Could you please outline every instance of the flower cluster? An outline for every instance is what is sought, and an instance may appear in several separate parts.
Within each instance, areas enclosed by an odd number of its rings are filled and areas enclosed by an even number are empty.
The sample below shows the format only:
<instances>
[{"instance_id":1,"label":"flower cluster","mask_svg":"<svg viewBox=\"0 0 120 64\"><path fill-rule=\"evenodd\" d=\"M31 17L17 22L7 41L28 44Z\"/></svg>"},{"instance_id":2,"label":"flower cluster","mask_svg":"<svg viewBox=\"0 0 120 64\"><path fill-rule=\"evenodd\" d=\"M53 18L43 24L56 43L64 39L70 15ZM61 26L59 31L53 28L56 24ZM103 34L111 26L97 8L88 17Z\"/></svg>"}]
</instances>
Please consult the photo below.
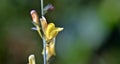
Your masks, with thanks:
<instances>
[{"instance_id":1,"label":"flower cluster","mask_svg":"<svg viewBox=\"0 0 120 64\"><path fill-rule=\"evenodd\" d=\"M64 29L60 27L56 27L54 23L47 23L46 19L43 15L42 18L41 17L39 21L39 17L36 11L34 10L32 10L31 13L32 18L33 22L33 24L36 26L33 28L32 29L37 31L41 38L45 41L45 46L46 44L45 49L43 48L42 54L45 55L46 55L46 61L48 62L51 57L54 56L55 56L55 39L58 33Z\"/></svg>"}]
</instances>

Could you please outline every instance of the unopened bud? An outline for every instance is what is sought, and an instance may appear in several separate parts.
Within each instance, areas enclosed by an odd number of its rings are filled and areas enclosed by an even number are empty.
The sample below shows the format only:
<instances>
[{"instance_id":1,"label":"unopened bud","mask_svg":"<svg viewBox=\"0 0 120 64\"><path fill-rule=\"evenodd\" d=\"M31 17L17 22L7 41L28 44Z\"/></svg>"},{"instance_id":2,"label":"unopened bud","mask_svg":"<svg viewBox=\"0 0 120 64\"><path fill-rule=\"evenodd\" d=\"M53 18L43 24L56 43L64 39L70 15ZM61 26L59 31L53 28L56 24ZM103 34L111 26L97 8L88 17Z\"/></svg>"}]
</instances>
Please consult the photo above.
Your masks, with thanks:
<instances>
[{"instance_id":1,"label":"unopened bud","mask_svg":"<svg viewBox=\"0 0 120 64\"><path fill-rule=\"evenodd\" d=\"M32 55L30 55L28 59L29 61L29 63L27 64L35 64L35 57L32 53Z\"/></svg>"},{"instance_id":2,"label":"unopened bud","mask_svg":"<svg viewBox=\"0 0 120 64\"><path fill-rule=\"evenodd\" d=\"M30 13L32 17L34 23L35 22L37 25L39 22L39 18L37 12L34 10L33 9Z\"/></svg>"}]
</instances>

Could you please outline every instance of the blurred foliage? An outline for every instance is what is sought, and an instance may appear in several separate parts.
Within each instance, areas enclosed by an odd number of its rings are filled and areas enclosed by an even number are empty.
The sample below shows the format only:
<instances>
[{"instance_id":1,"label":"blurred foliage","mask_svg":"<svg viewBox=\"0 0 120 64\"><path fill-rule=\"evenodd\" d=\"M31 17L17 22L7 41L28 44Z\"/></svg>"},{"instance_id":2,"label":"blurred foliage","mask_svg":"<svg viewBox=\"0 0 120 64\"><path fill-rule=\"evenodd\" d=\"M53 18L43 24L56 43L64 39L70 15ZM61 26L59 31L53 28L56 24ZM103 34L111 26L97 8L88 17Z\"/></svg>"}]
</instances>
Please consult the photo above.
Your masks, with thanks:
<instances>
[{"instance_id":1,"label":"blurred foliage","mask_svg":"<svg viewBox=\"0 0 120 64\"><path fill-rule=\"evenodd\" d=\"M120 62L120 34L120 0L69 0L44 0L45 4L44 5L51 3L55 6L55 10L51 11L50 11L45 15L48 21L49 22L53 22L58 26L64 27L65 28L63 32L61 32L57 38L56 47L57 56L53 57L51 61L51 64L119 64ZM32 20L30 14L29 15L30 10L35 9L40 15L40 0L0 0L0 44L0 64L27 64L28 60L27 58L30 54L34 53L36 55L37 63L37 64L41 64L43 63L42 54L41 56L42 46L42 42L36 32L31 30L32 24Z\"/></svg>"}]
</instances>

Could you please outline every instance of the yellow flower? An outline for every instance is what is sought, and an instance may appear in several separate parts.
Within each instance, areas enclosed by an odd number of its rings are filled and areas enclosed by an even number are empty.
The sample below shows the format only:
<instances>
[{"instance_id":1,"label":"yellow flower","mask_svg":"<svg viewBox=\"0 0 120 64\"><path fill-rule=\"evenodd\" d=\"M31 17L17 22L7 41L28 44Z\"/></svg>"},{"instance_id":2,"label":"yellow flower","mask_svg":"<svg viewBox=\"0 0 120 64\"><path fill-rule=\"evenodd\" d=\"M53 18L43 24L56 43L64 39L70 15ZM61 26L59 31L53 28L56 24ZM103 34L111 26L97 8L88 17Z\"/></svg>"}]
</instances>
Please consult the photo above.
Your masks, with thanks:
<instances>
[{"instance_id":1,"label":"yellow flower","mask_svg":"<svg viewBox=\"0 0 120 64\"><path fill-rule=\"evenodd\" d=\"M63 30L63 28L57 27L56 28L54 23L51 23L47 24L46 20L43 16L40 20L41 21L42 29L46 39L46 41L48 41L56 37L59 32Z\"/></svg>"},{"instance_id":2,"label":"yellow flower","mask_svg":"<svg viewBox=\"0 0 120 64\"><path fill-rule=\"evenodd\" d=\"M44 37L46 41L46 61L48 62L51 57L54 56L55 56L55 38L59 32L63 30L63 28L57 27L56 28L54 23L51 23L47 24L45 17L43 17L39 20L41 21L42 30L44 34ZM43 48L42 54L44 55L44 50Z\"/></svg>"}]
</instances>

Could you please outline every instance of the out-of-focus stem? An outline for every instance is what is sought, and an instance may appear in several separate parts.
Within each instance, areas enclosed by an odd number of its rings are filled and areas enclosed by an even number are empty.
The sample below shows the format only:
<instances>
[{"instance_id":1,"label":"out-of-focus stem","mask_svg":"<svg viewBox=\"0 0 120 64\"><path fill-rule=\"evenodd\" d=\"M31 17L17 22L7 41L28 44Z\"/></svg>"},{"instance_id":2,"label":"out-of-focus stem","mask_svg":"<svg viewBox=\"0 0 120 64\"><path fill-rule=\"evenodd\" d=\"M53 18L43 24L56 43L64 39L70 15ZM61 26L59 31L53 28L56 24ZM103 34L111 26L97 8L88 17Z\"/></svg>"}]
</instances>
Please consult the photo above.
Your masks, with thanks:
<instances>
[{"instance_id":1,"label":"out-of-focus stem","mask_svg":"<svg viewBox=\"0 0 120 64\"><path fill-rule=\"evenodd\" d=\"M46 41L44 37L42 35L40 31L40 30L39 26L35 26L37 27L37 30L39 35L43 40L43 48L44 52L43 56L44 64L46 64L47 63L46 58Z\"/></svg>"},{"instance_id":2,"label":"out-of-focus stem","mask_svg":"<svg viewBox=\"0 0 120 64\"><path fill-rule=\"evenodd\" d=\"M41 15L43 16L44 15L43 6L43 0L41 0Z\"/></svg>"},{"instance_id":3,"label":"out-of-focus stem","mask_svg":"<svg viewBox=\"0 0 120 64\"><path fill-rule=\"evenodd\" d=\"M46 58L46 41L44 37L45 36L42 37L43 41L43 48L44 52L43 56L44 64L46 64L47 63ZM44 15L43 4L43 0L41 0L41 14L42 16L41 17L45 16Z\"/></svg>"},{"instance_id":4,"label":"out-of-focus stem","mask_svg":"<svg viewBox=\"0 0 120 64\"><path fill-rule=\"evenodd\" d=\"M47 63L46 58L46 41L44 37L43 38L43 43L44 55L43 53L44 64L46 64Z\"/></svg>"}]
</instances>

